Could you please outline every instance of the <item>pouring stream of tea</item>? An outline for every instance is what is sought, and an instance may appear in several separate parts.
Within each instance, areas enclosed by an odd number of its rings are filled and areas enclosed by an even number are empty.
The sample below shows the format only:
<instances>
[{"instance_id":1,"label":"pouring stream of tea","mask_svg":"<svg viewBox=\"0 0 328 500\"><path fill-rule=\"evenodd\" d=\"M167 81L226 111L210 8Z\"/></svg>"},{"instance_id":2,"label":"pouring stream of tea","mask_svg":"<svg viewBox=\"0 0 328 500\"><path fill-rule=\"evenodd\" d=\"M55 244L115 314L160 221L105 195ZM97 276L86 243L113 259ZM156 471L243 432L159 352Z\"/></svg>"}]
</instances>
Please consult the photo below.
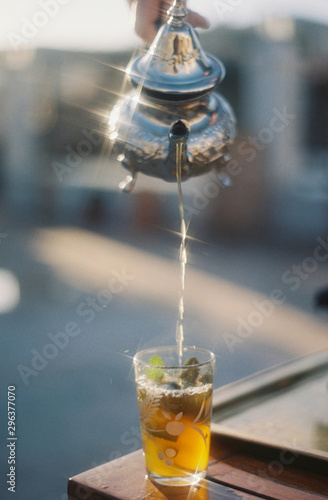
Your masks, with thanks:
<instances>
[{"instance_id":1,"label":"pouring stream of tea","mask_svg":"<svg viewBox=\"0 0 328 500\"><path fill-rule=\"evenodd\" d=\"M179 207L181 226L181 240L179 258L180 263L181 285L178 304L178 314L179 314L176 326L176 338L180 365L182 362L182 351L184 336L183 324L184 314L184 301L185 279L186 266L187 262L186 243L186 226L184 214L181 179L182 175L182 144L179 140L176 145L176 170L179 199Z\"/></svg>"}]
</instances>

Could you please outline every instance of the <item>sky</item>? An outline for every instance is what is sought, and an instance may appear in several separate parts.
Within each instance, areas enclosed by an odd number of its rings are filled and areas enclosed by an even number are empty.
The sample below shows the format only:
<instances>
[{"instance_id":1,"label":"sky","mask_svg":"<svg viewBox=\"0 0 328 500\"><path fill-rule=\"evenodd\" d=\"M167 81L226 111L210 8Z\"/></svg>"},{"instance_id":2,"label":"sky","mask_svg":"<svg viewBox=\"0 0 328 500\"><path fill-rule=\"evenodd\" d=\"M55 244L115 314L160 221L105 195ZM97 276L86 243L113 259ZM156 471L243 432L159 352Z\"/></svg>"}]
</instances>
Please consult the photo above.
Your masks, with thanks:
<instances>
[{"instance_id":1,"label":"sky","mask_svg":"<svg viewBox=\"0 0 328 500\"><path fill-rule=\"evenodd\" d=\"M131 48L142 43L134 33L131 17L126 0L0 0L0 48L16 50L37 47L46 47L79 50L93 50L108 51ZM189 6L201 13L210 20L212 27L222 24L226 25L243 26L260 22L266 15L273 14L287 16L291 15L303 18L307 18L328 24L328 9L327 0L267 0L260 2L256 0L189 0Z\"/></svg>"}]
</instances>

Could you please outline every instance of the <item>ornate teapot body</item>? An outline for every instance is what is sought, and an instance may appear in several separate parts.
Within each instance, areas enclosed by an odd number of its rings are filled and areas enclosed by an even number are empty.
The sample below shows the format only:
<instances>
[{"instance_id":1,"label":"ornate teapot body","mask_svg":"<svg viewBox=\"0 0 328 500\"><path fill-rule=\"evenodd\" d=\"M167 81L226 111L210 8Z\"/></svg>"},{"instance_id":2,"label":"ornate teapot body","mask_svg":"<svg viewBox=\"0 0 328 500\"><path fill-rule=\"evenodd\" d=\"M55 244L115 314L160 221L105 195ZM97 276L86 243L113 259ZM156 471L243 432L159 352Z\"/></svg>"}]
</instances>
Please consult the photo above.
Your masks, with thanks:
<instances>
[{"instance_id":1,"label":"ornate teapot body","mask_svg":"<svg viewBox=\"0 0 328 500\"><path fill-rule=\"evenodd\" d=\"M226 100L213 89L224 78L225 70L220 61L204 53L197 36L192 27L183 20L186 13L180 1L176 0L170 10L168 23L161 27L149 51L132 62L127 70L130 79L135 87L133 91L117 102L109 117L109 138L112 143L114 153L131 174L120 187L129 192L134 186L137 172L171 181L176 181L176 141L182 142L182 179L202 174L213 168L222 168L229 156L229 151L236 134L234 114Z\"/></svg>"}]
</instances>

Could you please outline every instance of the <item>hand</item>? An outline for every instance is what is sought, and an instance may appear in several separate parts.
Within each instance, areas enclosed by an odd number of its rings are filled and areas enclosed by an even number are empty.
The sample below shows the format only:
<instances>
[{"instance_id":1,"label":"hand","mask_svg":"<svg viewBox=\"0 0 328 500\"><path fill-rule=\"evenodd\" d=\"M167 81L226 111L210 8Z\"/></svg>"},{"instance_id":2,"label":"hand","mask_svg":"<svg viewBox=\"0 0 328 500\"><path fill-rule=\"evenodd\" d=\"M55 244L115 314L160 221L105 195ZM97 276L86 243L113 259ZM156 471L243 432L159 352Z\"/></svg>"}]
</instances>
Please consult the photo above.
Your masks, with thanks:
<instances>
[{"instance_id":1,"label":"hand","mask_svg":"<svg viewBox=\"0 0 328 500\"><path fill-rule=\"evenodd\" d=\"M158 29L156 24L159 19L165 19L167 16L167 11L172 5L173 1L163 0L127 0L134 6L135 12L135 31L147 44L151 44L155 37ZM195 27L208 28L209 24L205 18L197 13L187 8L188 13L186 17L186 21Z\"/></svg>"}]
</instances>

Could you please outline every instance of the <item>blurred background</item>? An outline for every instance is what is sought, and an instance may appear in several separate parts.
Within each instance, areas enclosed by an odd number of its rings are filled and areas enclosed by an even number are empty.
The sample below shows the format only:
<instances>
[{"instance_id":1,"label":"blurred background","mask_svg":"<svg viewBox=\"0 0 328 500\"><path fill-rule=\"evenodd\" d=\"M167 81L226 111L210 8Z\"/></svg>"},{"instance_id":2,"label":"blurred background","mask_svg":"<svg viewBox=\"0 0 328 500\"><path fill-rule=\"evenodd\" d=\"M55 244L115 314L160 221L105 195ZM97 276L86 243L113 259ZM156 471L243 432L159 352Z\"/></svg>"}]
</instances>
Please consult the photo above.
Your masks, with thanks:
<instances>
[{"instance_id":1,"label":"blurred background","mask_svg":"<svg viewBox=\"0 0 328 500\"><path fill-rule=\"evenodd\" d=\"M42 0L24 1L1 2L0 65L0 265L1 437L7 438L6 410L7 386L15 385L17 398L17 494L23 500L66 500L67 478L141 447L134 382L131 364L134 353L140 348L174 343L179 289L179 220L177 186L141 175L132 194L121 193L117 186L126 175L116 158L110 158L103 132L107 115L124 86L124 67L143 45L134 33L126 0ZM186 218L190 219L185 301L185 343L209 348L217 354L216 388L254 373L328 347L327 313L318 306L328 285L328 13L324 0L313 0L309 5L291 0L266 2L262 7L252 0L195 0L189 5L211 20L211 29L199 33L204 49L222 59L228 73L219 90L234 107L239 130L230 167L232 187L219 187L210 175L183 183ZM9 498L6 482L7 450L2 448L1 498Z\"/></svg>"}]
</instances>

